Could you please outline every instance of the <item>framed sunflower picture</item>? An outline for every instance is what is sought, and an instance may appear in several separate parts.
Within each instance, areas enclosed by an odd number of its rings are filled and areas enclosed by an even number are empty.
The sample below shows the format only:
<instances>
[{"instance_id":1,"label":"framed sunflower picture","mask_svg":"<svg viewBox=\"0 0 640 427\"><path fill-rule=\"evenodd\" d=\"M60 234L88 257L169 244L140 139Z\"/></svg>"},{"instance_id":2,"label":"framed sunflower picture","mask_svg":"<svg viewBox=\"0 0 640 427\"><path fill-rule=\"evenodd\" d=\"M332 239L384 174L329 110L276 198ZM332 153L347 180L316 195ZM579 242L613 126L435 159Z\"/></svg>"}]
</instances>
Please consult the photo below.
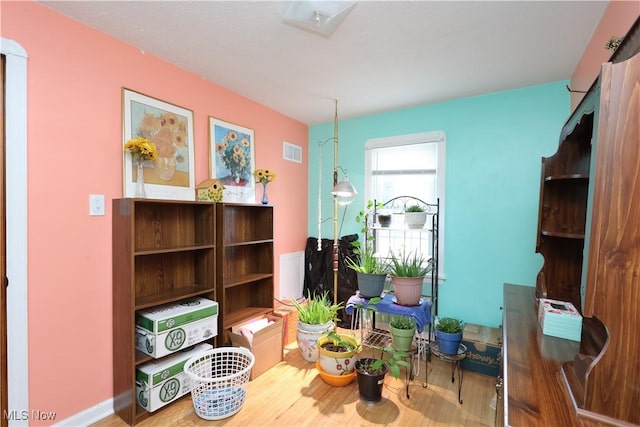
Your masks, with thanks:
<instances>
[{"instance_id":1,"label":"framed sunflower picture","mask_svg":"<svg viewBox=\"0 0 640 427\"><path fill-rule=\"evenodd\" d=\"M253 177L253 172L255 168L254 134L253 130L214 118L209 116L210 162L210 172L211 178L219 180L224 187L223 201L230 202L255 203L255 181Z\"/></svg>"},{"instance_id":2,"label":"framed sunflower picture","mask_svg":"<svg viewBox=\"0 0 640 427\"><path fill-rule=\"evenodd\" d=\"M123 113L123 145L135 138L143 139L154 145L157 154L151 159L144 160L143 173L144 191L147 198L182 200L194 200L195 195L193 111L189 110L131 90L123 87L122 91ZM124 197L136 197L137 170L131 154L123 149Z\"/></svg>"}]
</instances>

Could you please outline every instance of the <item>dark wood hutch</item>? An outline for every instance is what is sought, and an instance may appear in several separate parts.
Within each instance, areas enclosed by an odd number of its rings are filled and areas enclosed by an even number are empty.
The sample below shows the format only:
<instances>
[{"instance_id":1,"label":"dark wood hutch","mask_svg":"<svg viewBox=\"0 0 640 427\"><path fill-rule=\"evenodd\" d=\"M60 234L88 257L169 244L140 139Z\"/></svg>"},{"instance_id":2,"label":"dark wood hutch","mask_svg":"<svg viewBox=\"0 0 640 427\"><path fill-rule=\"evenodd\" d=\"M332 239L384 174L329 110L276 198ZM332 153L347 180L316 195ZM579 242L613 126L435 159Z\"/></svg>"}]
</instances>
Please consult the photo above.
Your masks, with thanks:
<instances>
[{"instance_id":1,"label":"dark wood hutch","mask_svg":"<svg viewBox=\"0 0 640 427\"><path fill-rule=\"evenodd\" d=\"M503 365L504 396L499 419L508 425L640 425L640 333L640 123L640 20L637 20L609 61L602 66L600 75L562 129L557 154L542 160L540 207L536 250L544 256L544 264L537 278L535 289L521 286L504 285L504 360ZM536 301L541 297L570 301L584 314L581 343L541 335L537 326Z\"/></svg>"}]
</instances>

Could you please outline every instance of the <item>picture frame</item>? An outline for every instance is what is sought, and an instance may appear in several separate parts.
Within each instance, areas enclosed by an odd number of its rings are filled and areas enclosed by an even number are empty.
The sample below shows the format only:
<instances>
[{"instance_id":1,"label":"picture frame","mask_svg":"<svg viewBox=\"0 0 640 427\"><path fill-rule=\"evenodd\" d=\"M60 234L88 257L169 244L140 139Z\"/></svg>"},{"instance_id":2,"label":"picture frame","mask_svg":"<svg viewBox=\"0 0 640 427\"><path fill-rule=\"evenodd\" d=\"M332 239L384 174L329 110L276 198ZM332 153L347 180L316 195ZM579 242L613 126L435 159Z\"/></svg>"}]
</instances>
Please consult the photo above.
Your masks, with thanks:
<instances>
[{"instance_id":1,"label":"picture frame","mask_svg":"<svg viewBox=\"0 0 640 427\"><path fill-rule=\"evenodd\" d=\"M195 200L194 135L193 111L123 87L122 92L123 130L123 187L124 197L135 197L136 178L135 167L131 154L124 150L124 145L128 140L138 137L147 138L156 145L158 155L157 159L144 161L144 184L146 197L156 199Z\"/></svg>"},{"instance_id":2,"label":"picture frame","mask_svg":"<svg viewBox=\"0 0 640 427\"><path fill-rule=\"evenodd\" d=\"M224 186L223 197L223 202L255 203L255 181L253 174L255 167L255 153L254 130L244 127L209 116L210 172L211 178L220 180Z\"/></svg>"}]
</instances>

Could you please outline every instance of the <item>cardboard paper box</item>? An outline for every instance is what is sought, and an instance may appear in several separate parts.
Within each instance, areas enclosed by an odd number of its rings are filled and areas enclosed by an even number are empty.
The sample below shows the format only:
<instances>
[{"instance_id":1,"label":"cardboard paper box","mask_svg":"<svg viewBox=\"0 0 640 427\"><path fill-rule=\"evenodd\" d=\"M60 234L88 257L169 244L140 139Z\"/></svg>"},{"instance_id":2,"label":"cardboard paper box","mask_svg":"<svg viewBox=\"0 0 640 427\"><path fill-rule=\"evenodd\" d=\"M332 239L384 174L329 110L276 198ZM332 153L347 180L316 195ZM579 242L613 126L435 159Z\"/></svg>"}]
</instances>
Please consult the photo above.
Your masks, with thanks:
<instances>
[{"instance_id":1,"label":"cardboard paper box","mask_svg":"<svg viewBox=\"0 0 640 427\"><path fill-rule=\"evenodd\" d=\"M495 377L499 376L499 371L502 341L502 332L500 328L494 328L472 324L465 324L462 341L468 350L465 358L462 362L462 368L469 371Z\"/></svg>"},{"instance_id":2,"label":"cardboard paper box","mask_svg":"<svg viewBox=\"0 0 640 427\"><path fill-rule=\"evenodd\" d=\"M233 345L248 348L255 357L255 361L250 378L252 380L281 361L283 357L283 320L281 317L265 315L259 318L254 319L232 327L229 336ZM250 327L252 323L266 321L274 321L254 332L251 340L239 331L244 327Z\"/></svg>"},{"instance_id":3,"label":"cardboard paper box","mask_svg":"<svg viewBox=\"0 0 640 427\"><path fill-rule=\"evenodd\" d=\"M160 360L149 362L138 367L136 371L136 393L138 404L146 410L152 412L169 403L190 392L192 382L183 369L187 360L193 356L206 351L212 349L212 345L205 343L197 344L192 350L179 352Z\"/></svg>"},{"instance_id":4,"label":"cardboard paper box","mask_svg":"<svg viewBox=\"0 0 640 427\"><path fill-rule=\"evenodd\" d=\"M581 341L582 317L573 304L569 302L540 298L538 308L538 321L543 334L577 341Z\"/></svg>"},{"instance_id":5,"label":"cardboard paper box","mask_svg":"<svg viewBox=\"0 0 640 427\"><path fill-rule=\"evenodd\" d=\"M282 305L274 310L274 315L277 316L282 317L283 321L283 346L297 341L297 333L298 313L296 308L291 304L291 306Z\"/></svg>"},{"instance_id":6,"label":"cardboard paper box","mask_svg":"<svg viewBox=\"0 0 640 427\"><path fill-rule=\"evenodd\" d=\"M198 297L186 299L175 303L166 304L154 307L149 309L141 310L136 313L136 325L154 333L158 333L193 322L197 321L206 317L215 316L218 314L218 306L217 302L204 298Z\"/></svg>"},{"instance_id":7,"label":"cardboard paper box","mask_svg":"<svg viewBox=\"0 0 640 427\"><path fill-rule=\"evenodd\" d=\"M217 302L204 298L191 298L172 304L166 304L146 310L141 310L136 313L136 348L141 351L155 358L159 358L203 341L217 335L217 320L218 306Z\"/></svg>"}]
</instances>

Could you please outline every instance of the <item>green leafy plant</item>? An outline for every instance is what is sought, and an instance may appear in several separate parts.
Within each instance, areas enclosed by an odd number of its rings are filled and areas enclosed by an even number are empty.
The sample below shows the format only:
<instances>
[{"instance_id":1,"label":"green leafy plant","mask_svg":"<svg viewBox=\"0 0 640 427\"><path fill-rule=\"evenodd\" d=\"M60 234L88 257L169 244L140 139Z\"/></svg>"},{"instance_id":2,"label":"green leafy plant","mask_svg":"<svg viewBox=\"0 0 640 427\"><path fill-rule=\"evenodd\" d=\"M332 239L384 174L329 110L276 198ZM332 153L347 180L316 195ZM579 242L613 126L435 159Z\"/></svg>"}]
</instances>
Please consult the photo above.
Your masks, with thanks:
<instances>
[{"instance_id":1,"label":"green leafy plant","mask_svg":"<svg viewBox=\"0 0 640 427\"><path fill-rule=\"evenodd\" d=\"M383 352L391 356L387 359L377 358L372 358L360 359L359 370L364 373L374 375L382 373L385 365L389 367L389 372L397 379L400 375L400 365L409 368L409 363L405 360L409 355L407 352L395 350L392 346L387 346L383 348Z\"/></svg>"},{"instance_id":2,"label":"green leafy plant","mask_svg":"<svg viewBox=\"0 0 640 427\"><path fill-rule=\"evenodd\" d=\"M415 204L407 207L405 210L406 213L421 213L426 211L420 206L416 204Z\"/></svg>"},{"instance_id":3,"label":"green leafy plant","mask_svg":"<svg viewBox=\"0 0 640 427\"><path fill-rule=\"evenodd\" d=\"M312 324L323 324L336 319L339 311L343 307L343 303L334 304L329 301L328 296L328 291L326 291L321 295L317 294L313 296L309 293L309 296L304 304L294 299L292 301L298 313L299 321L303 323Z\"/></svg>"},{"instance_id":4,"label":"green leafy plant","mask_svg":"<svg viewBox=\"0 0 640 427\"><path fill-rule=\"evenodd\" d=\"M407 330L415 329L417 327L414 319L410 317L406 316L394 316L389 323L393 328Z\"/></svg>"},{"instance_id":5,"label":"green leafy plant","mask_svg":"<svg viewBox=\"0 0 640 427\"><path fill-rule=\"evenodd\" d=\"M355 218L357 223L361 224L361 228L360 232L363 234L365 241L365 249L359 241L352 242L353 253L358 256L358 262L347 256L346 263L348 267L357 272L367 274L386 274L388 267L386 261L375 256L373 246L374 237L369 234L369 229L368 218L373 208L382 208L382 203L374 203L371 199L367 203L366 208L359 211Z\"/></svg>"},{"instance_id":6,"label":"green leafy plant","mask_svg":"<svg viewBox=\"0 0 640 427\"><path fill-rule=\"evenodd\" d=\"M359 256L359 262L354 261L352 258L346 257L346 263L348 267L357 272L367 274L386 274L388 267L387 262L375 256L372 245L362 250L358 241L351 243L354 247L353 252ZM358 243L358 245L354 244Z\"/></svg>"},{"instance_id":7,"label":"green leafy plant","mask_svg":"<svg viewBox=\"0 0 640 427\"><path fill-rule=\"evenodd\" d=\"M417 252L411 252L407 253L403 252L399 255L392 255L389 267L389 275L400 277L424 277L433 269L433 259L428 260L422 255Z\"/></svg>"},{"instance_id":8,"label":"green leafy plant","mask_svg":"<svg viewBox=\"0 0 640 427\"><path fill-rule=\"evenodd\" d=\"M351 342L345 340L338 334L334 331L330 331L327 335L333 345L344 348L344 352L360 351L361 345L354 346Z\"/></svg>"},{"instance_id":9,"label":"green leafy plant","mask_svg":"<svg viewBox=\"0 0 640 427\"><path fill-rule=\"evenodd\" d=\"M460 319L449 317L441 317L435 324L435 328L441 332L450 333L459 333L463 332L464 322Z\"/></svg>"}]
</instances>

